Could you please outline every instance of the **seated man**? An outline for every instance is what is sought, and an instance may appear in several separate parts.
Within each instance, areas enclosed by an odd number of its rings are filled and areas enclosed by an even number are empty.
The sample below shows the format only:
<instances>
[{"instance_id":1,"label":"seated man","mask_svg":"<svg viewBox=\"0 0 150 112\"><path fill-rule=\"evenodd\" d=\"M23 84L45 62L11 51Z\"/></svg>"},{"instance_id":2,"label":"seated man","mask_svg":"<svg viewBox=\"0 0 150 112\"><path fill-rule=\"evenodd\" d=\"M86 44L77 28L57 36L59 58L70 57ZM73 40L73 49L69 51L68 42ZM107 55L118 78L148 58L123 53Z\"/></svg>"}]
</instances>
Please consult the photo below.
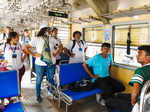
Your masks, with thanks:
<instances>
[{"instance_id":1,"label":"seated man","mask_svg":"<svg viewBox=\"0 0 150 112\"><path fill-rule=\"evenodd\" d=\"M98 88L102 89L103 93L102 94L102 98L105 99L100 101L101 104L105 105L104 102L104 100L108 98L112 96L114 93L124 91L125 89L125 88L122 83L121 83L114 79L110 77L110 69L113 64L112 58L110 54L108 54L110 51L110 44L108 43L103 43L101 49L101 54L97 54L97 55L89 59L85 62L84 63L83 65L85 69L88 73L93 79L92 79L94 83L94 85L97 89ZM88 67L92 67L93 69L93 73L90 71Z\"/></svg>"},{"instance_id":2,"label":"seated man","mask_svg":"<svg viewBox=\"0 0 150 112\"><path fill-rule=\"evenodd\" d=\"M140 94L140 92L143 86L147 80L150 80L150 46L140 46L138 49L137 61L143 66L137 69L136 70L134 74L134 75L129 83L132 87L133 85L133 89L131 95L131 103L133 106L137 103L138 99L138 97ZM134 112L139 112L135 110Z\"/></svg>"}]
</instances>

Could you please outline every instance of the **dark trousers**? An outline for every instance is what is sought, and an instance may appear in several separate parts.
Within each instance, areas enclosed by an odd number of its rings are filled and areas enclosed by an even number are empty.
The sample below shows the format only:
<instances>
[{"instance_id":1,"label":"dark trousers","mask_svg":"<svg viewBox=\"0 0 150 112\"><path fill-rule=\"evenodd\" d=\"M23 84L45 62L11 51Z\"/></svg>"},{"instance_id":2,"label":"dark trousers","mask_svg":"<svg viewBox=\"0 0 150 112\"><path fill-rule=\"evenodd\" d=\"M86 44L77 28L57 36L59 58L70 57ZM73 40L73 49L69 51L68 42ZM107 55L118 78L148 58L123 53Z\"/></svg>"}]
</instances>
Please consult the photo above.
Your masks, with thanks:
<instances>
[{"instance_id":1,"label":"dark trousers","mask_svg":"<svg viewBox=\"0 0 150 112\"><path fill-rule=\"evenodd\" d=\"M102 96L105 100L106 99L110 97L115 93L124 91L125 89L124 85L120 82L110 77L105 77L107 78L98 78L95 82L95 84L94 84L96 88L98 88L102 89L103 93Z\"/></svg>"},{"instance_id":2,"label":"dark trousers","mask_svg":"<svg viewBox=\"0 0 150 112\"><path fill-rule=\"evenodd\" d=\"M59 65L61 61L60 59L58 60L56 60L56 65Z\"/></svg>"},{"instance_id":3,"label":"dark trousers","mask_svg":"<svg viewBox=\"0 0 150 112\"><path fill-rule=\"evenodd\" d=\"M25 66L23 65L24 66L20 69L19 70L19 83L20 93L20 97L21 95L21 84L22 78L25 72Z\"/></svg>"},{"instance_id":4,"label":"dark trousers","mask_svg":"<svg viewBox=\"0 0 150 112\"><path fill-rule=\"evenodd\" d=\"M129 94L120 94L116 95L112 97L107 99L106 102L106 106L109 112L131 112L132 108L131 99L131 95Z\"/></svg>"}]
</instances>

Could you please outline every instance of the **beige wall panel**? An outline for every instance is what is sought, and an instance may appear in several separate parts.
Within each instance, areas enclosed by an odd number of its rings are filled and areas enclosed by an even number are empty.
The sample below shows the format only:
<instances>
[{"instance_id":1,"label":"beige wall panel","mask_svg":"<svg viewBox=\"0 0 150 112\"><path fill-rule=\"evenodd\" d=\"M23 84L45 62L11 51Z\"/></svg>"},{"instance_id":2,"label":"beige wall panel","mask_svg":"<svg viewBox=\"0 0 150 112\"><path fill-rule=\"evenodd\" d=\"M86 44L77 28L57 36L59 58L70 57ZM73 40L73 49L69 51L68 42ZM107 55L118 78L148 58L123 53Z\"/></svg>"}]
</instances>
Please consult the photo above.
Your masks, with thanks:
<instances>
[{"instance_id":1,"label":"beige wall panel","mask_svg":"<svg viewBox=\"0 0 150 112\"><path fill-rule=\"evenodd\" d=\"M124 85L126 88L127 89L123 92L127 93L131 93L132 89L132 88L133 87L129 86L129 82L131 79L134 73L134 71L122 68L114 67L112 67L111 72L111 76L116 79L121 81Z\"/></svg>"},{"instance_id":2,"label":"beige wall panel","mask_svg":"<svg viewBox=\"0 0 150 112\"><path fill-rule=\"evenodd\" d=\"M85 40L89 42L101 43L103 39L103 32L101 31L86 31L85 34Z\"/></svg>"}]
</instances>

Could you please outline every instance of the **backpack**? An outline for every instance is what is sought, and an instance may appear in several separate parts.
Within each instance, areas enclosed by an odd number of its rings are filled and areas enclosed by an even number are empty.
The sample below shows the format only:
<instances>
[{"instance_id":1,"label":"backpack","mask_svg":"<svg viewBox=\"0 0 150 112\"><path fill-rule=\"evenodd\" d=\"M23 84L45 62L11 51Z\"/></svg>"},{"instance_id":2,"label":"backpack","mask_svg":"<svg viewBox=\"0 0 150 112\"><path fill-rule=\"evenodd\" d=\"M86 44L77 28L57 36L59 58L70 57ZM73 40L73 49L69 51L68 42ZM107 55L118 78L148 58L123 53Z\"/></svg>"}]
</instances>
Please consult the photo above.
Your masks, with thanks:
<instances>
[{"instance_id":1,"label":"backpack","mask_svg":"<svg viewBox=\"0 0 150 112\"><path fill-rule=\"evenodd\" d=\"M60 58L61 64L68 64L69 62L69 57L66 53L62 52L60 55L61 59Z\"/></svg>"}]
</instances>

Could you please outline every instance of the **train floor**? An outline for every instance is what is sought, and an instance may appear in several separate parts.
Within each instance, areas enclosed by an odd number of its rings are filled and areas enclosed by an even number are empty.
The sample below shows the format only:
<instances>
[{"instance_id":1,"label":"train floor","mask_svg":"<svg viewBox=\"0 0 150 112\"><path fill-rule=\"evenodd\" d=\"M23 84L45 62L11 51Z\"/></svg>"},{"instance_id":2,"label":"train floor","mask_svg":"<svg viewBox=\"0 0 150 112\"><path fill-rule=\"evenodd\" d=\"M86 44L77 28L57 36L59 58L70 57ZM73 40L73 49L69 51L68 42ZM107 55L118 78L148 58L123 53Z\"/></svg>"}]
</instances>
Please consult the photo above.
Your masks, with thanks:
<instances>
[{"instance_id":1,"label":"train floor","mask_svg":"<svg viewBox=\"0 0 150 112\"><path fill-rule=\"evenodd\" d=\"M64 104L62 104L60 109L59 107L58 109L58 105L57 101L53 101L50 96L48 96L44 93L47 91L43 90L42 89L42 93L43 101L40 103L39 104L36 100L35 93L35 89L33 88L23 88L22 91L22 95L23 97L22 102L24 106L25 110L25 112L64 112L65 108L62 108L66 106ZM107 112L106 107L102 106L101 105L96 103L95 98L95 96L91 96L91 97L86 98L78 101L76 102L68 108L68 112Z\"/></svg>"}]
</instances>

